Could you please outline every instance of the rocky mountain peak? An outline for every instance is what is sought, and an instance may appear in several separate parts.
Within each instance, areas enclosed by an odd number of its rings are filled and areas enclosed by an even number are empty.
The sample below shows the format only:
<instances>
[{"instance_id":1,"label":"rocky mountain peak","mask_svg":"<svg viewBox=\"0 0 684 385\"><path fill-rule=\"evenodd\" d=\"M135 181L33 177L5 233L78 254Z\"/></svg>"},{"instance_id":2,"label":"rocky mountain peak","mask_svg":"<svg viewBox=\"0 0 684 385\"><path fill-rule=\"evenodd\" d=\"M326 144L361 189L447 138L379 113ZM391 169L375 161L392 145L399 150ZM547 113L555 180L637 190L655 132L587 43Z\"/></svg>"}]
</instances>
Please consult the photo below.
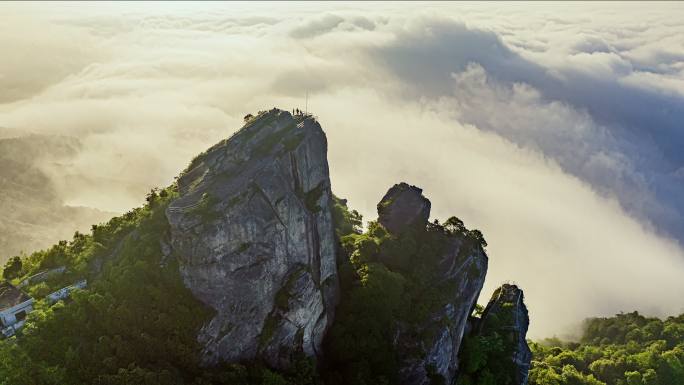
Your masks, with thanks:
<instances>
[{"instance_id":1,"label":"rocky mountain peak","mask_svg":"<svg viewBox=\"0 0 684 385\"><path fill-rule=\"evenodd\" d=\"M331 210L332 200L327 159L327 140L319 124L311 116L274 109L249 118L244 127L230 138L219 143L196 158L178 180L180 197L171 203L166 212L171 228L167 255L177 257L184 283L198 299L214 309L215 315L201 330L198 338L203 347L203 359L206 364L261 359L274 368L289 368L297 355L317 356L325 333L332 321L338 296L335 238Z\"/></svg>"}]
</instances>

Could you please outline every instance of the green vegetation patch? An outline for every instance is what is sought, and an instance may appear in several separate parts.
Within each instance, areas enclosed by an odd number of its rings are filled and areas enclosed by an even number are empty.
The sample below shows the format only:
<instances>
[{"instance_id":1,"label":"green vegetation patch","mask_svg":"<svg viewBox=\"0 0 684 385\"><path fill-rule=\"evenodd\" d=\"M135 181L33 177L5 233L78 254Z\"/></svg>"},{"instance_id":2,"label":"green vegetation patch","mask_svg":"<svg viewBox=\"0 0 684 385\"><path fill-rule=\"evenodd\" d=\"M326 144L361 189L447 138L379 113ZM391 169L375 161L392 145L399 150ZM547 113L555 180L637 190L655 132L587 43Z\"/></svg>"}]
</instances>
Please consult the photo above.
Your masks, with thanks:
<instances>
[{"instance_id":1,"label":"green vegetation patch","mask_svg":"<svg viewBox=\"0 0 684 385\"><path fill-rule=\"evenodd\" d=\"M26 325L17 336L0 342L0 385L81 384L183 384L203 375L198 361L200 348L196 338L199 328L211 318L212 312L196 299L183 284L175 260L162 267L160 241L170 229L164 213L169 201L178 195L173 188L151 192L146 205L93 228L91 235L76 234L71 242L62 242L45 251L35 253L23 260L23 273L29 275L47 267L63 265L69 270L89 276L89 289L73 292L69 303L59 303L50 307L43 301L37 302L35 311L29 314ZM101 272L90 271L91 262L101 260ZM46 290L36 286L35 291Z\"/></svg>"},{"instance_id":2,"label":"green vegetation patch","mask_svg":"<svg viewBox=\"0 0 684 385\"><path fill-rule=\"evenodd\" d=\"M341 199L334 195L333 196L333 203L332 212L333 220L338 238L352 234L360 234L361 232L363 217L355 210L350 210L347 205L346 201Z\"/></svg>"},{"instance_id":3,"label":"green vegetation patch","mask_svg":"<svg viewBox=\"0 0 684 385\"><path fill-rule=\"evenodd\" d=\"M515 303L498 300L488 311L486 318L482 320L482 309L474 308L473 321L481 324L478 331L464 336L461 350L459 354L462 370L459 376L458 385L483 384L516 385L516 373L518 369L513 360L517 346L517 335L511 329L515 321ZM492 300L497 299L502 289L500 287L495 290Z\"/></svg>"}]
</instances>

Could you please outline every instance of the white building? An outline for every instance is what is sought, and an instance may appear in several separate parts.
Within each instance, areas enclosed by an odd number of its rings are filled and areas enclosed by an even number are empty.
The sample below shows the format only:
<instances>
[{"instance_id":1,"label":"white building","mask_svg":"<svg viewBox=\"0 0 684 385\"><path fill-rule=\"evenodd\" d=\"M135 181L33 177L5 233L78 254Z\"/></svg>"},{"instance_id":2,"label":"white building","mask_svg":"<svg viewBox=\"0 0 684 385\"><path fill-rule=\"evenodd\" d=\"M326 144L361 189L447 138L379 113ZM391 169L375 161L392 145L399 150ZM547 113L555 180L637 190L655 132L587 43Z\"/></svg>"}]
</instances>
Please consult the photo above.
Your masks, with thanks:
<instances>
[{"instance_id":1,"label":"white building","mask_svg":"<svg viewBox=\"0 0 684 385\"><path fill-rule=\"evenodd\" d=\"M70 286L61 289L48 295L47 298L49 303L54 303L62 299L68 298L71 292L77 289L85 289L87 285L87 280L83 280L79 281Z\"/></svg>"},{"instance_id":2,"label":"white building","mask_svg":"<svg viewBox=\"0 0 684 385\"><path fill-rule=\"evenodd\" d=\"M27 278L20 282L17 286L20 288L37 283L42 282L55 275L62 274L66 271L66 266L61 266L59 267L42 271L31 276Z\"/></svg>"},{"instance_id":3,"label":"white building","mask_svg":"<svg viewBox=\"0 0 684 385\"><path fill-rule=\"evenodd\" d=\"M26 317L31 310L32 312L34 300L30 297L12 285L8 281L0 282L0 332L6 337L10 337L24 325Z\"/></svg>"}]
</instances>

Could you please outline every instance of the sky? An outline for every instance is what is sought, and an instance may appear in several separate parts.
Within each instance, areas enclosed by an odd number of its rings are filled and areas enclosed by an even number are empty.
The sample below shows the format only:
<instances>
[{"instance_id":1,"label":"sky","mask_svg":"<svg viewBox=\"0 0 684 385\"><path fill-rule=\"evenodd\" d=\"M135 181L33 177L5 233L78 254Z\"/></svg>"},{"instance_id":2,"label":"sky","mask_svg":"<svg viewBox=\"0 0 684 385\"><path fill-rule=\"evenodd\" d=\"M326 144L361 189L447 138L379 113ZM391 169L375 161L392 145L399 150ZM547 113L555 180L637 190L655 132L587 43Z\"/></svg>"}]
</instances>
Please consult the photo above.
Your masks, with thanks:
<instances>
[{"instance_id":1,"label":"sky","mask_svg":"<svg viewBox=\"0 0 684 385\"><path fill-rule=\"evenodd\" d=\"M0 9L0 137L34 134L68 135L79 138L83 149L68 167L47 168L65 203L120 213L140 204L151 187L168 185L196 154L239 129L244 115L276 106L285 109L306 107L317 117L327 134L333 191L370 220L376 217L375 206L390 186L401 181L420 186L431 201L433 218L461 217L468 227L481 229L487 239L490 266L480 302L485 302L498 284L511 281L522 286L531 315L530 336L534 338L566 334L584 318L635 310L658 316L684 313L684 123L684 3L665 3L308 3L2 3Z\"/></svg>"}]
</instances>

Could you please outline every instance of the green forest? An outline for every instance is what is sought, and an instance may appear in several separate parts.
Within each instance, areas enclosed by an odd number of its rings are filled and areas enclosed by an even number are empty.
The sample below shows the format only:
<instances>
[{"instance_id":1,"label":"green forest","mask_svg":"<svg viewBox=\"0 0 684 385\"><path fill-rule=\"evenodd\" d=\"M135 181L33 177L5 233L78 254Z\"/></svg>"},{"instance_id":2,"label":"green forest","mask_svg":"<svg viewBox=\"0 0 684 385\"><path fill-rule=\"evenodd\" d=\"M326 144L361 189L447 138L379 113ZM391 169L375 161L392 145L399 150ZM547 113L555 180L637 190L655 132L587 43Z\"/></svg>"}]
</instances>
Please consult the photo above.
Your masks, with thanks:
<instances>
[{"instance_id":1,"label":"green forest","mask_svg":"<svg viewBox=\"0 0 684 385\"><path fill-rule=\"evenodd\" d=\"M0 384L5 385L233 384L294 385L320 384L380 385L397 383L397 358L391 344L392 328L387 326L398 320L410 326L440 303L445 288L430 285L436 264L434 260L449 237L460 237L473 247L486 244L480 232L467 230L455 216L441 224L435 222L422 229L413 229L400 237L392 237L374 221L362 233L360 215L335 197L333 216L339 240L339 267L342 295L337 318L324 343L326 361L318 368L304 356L289 373L276 373L257 361L205 369L200 366L196 334L201 325L212 316L212 311L199 303L183 285L174 260L163 261L160 241L168 226L164 212L170 200L177 196L176 186L167 189L150 191L146 204L104 224L93 226L90 234L76 233L71 241L62 241L48 249L12 259L5 266L2 276L15 284L39 271L60 266L68 266L68 273L31 286L27 290L37 301L25 327L14 337L0 341ZM534 355L530 378L531 385L665 385L684 384L684 315L661 320L631 313L587 320L584 334L579 342L548 340L531 343ZM461 354L464 373L460 385L504 385L510 382L510 348L496 331L491 334L465 340ZM88 278L89 289L74 292L70 299L50 306L44 298L47 293L80 278ZM433 385L442 384L436 376Z\"/></svg>"},{"instance_id":2,"label":"green forest","mask_svg":"<svg viewBox=\"0 0 684 385\"><path fill-rule=\"evenodd\" d=\"M606 318L592 318L585 321L583 333L579 341L568 342L552 339L530 343L534 355L530 377L530 385L671 385L684 384L684 314L663 319L645 317L635 311Z\"/></svg>"}]
</instances>

